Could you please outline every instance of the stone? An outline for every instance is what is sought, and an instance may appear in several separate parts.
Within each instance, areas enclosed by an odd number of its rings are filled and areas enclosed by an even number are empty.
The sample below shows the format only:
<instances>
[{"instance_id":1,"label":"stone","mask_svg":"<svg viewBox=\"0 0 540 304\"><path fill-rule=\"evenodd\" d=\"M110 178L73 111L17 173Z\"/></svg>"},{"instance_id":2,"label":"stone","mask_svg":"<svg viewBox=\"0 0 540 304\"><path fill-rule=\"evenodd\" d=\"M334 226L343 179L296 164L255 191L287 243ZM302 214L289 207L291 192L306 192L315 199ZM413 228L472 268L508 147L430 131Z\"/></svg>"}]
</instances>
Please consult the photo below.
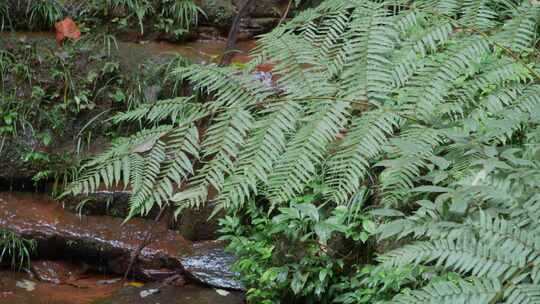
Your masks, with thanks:
<instances>
[{"instance_id":1,"label":"stone","mask_svg":"<svg viewBox=\"0 0 540 304\"><path fill-rule=\"evenodd\" d=\"M49 283L58 284L69 282L75 280L89 270L90 266L83 263L71 263L63 261L39 260L32 262L30 266L30 271L38 281Z\"/></svg>"},{"instance_id":2,"label":"stone","mask_svg":"<svg viewBox=\"0 0 540 304\"><path fill-rule=\"evenodd\" d=\"M253 2L249 10L247 15L252 18L269 17L280 17L282 13L285 9L288 3L288 0L258 0ZM247 1L245 0L235 0L235 7L241 7Z\"/></svg>"},{"instance_id":3,"label":"stone","mask_svg":"<svg viewBox=\"0 0 540 304\"><path fill-rule=\"evenodd\" d=\"M141 298L145 298L154 294L159 293L160 290L156 288L157 289L152 289L144 290L139 293Z\"/></svg>"},{"instance_id":4,"label":"stone","mask_svg":"<svg viewBox=\"0 0 540 304\"><path fill-rule=\"evenodd\" d=\"M218 214L211 218L209 218L213 211L213 207L208 204L204 204L206 205L198 209L185 209L172 224L171 228L180 232L181 235L192 241L201 241L214 240L218 238L219 223L219 219L223 217L223 213Z\"/></svg>"},{"instance_id":5,"label":"stone","mask_svg":"<svg viewBox=\"0 0 540 304\"><path fill-rule=\"evenodd\" d=\"M225 243L222 241L208 241L204 242L195 243L189 255L184 255L181 259L182 264L187 274L197 281L204 284L221 289L240 290L244 290L244 286L236 278L236 274L230 270L231 265L236 261L236 257L225 251Z\"/></svg>"},{"instance_id":6,"label":"stone","mask_svg":"<svg viewBox=\"0 0 540 304\"><path fill-rule=\"evenodd\" d=\"M217 293L221 296L227 297L226 296L230 295L230 292L225 290L219 289L215 289L216 293Z\"/></svg>"},{"instance_id":7,"label":"stone","mask_svg":"<svg viewBox=\"0 0 540 304\"><path fill-rule=\"evenodd\" d=\"M16 283L16 287L24 289L27 291L31 291L35 290L36 286L36 283L29 280L24 279L24 280L19 281Z\"/></svg>"}]
</instances>

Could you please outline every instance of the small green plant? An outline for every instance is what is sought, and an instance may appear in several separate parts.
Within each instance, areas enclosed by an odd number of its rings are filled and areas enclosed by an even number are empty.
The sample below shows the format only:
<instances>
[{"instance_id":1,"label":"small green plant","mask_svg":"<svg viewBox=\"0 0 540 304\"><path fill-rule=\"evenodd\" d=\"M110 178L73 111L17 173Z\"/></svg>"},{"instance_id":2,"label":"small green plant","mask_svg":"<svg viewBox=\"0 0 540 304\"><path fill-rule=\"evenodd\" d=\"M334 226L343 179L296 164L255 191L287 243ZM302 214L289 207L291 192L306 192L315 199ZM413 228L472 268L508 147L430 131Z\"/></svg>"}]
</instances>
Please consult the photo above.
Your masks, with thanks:
<instances>
[{"instance_id":1,"label":"small green plant","mask_svg":"<svg viewBox=\"0 0 540 304\"><path fill-rule=\"evenodd\" d=\"M36 242L32 240L23 239L14 233L9 231L0 229L0 262L4 261L5 259L9 259L12 267L21 269L22 268L29 265L30 261L31 255L36 249Z\"/></svg>"},{"instance_id":2,"label":"small green plant","mask_svg":"<svg viewBox=\"0 0 540 304\"><path fill-rule=\"evenodd\" d=\"M166 33L173 34L177 39L189 31L190 28L198 23L198 18L199 14L204 15L204 12L191 0L162 0L160 6L161 8L156 26L157 29Z\"/></svg>"},{"instance_id":3,"label":"small green plant","mask_svg":"<svg viewBox=\"0 0 540 304\"><path fill-rule=\"evenodd\" d=\"M10 19L9 9L7 1L2 1L0 4L0 31L3 31L5 28L9 26L11 22ZM1 58L0 60L1 62Z\"/></svg>"},{"instance_id":4,"label":"small green plant","mask_svg":"<svg viewBox=\"0 0 540 304\"><path fill-rule=\"evenodd\" d=\"M291 202L289 206L266 211L254 202L250 203L246 208L228 216L221 220L223 237L230 242L229 249L239 257L234 267L248 288L247 295L249 303L280 303L281 299L295 300L299 303L330 303L339 295L329 290L338 290L337 286L348 280L351 273L350 262L360 258L357 254L363 251L349 244L356 241L367 247L368 238L375 230L374 224L369 217L360 214L352 215L348 212L346 207L329 208L325 204L321 204L322 192L316 190Z\"/></svg>"},{"instance_id":5,"label":"small green plant","mask_svg":"<svg viewBox=\"0 0 540 304\"><path fill-rule=\"evenodd\" d=\"M63 15L62 9L56 1L48 0L41 0L37 1L33 1L27 6L27 10L28 22L31 28L36 27L40 27L49 28L53 26L56 22L62 19Z\"/></svg>"}]
</instances>

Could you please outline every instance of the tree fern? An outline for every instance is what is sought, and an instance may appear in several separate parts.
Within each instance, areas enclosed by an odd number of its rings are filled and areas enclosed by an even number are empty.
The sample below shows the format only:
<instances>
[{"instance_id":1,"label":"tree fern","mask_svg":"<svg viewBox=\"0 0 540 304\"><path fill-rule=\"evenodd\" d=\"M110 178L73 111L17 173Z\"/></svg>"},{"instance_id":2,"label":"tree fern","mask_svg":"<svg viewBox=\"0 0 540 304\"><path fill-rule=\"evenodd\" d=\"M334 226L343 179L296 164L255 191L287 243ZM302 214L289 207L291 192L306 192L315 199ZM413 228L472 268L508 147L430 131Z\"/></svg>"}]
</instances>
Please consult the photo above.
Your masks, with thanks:
<instances>
[{"instance_id":1,"label":"tree fern","mask_svg":"<svg viewBox=\"0 0 540 304\"><path fill-rule=\"evenodd\" d=\"M275 206L293 200L318 176L325 181L327 205L346 204L365 186L372 186L374 205L397 208L392 214L399 217L382 218L381 237L403 239L403 245L381 255L381 267L397 267L420 263L438 274L457 271L463 278L452 282L442 279L395 298L395 303L538 303L540 268L538 219L540 215L539 181L540 121L540 65L534 51L537 36L540 8L529 1L420 0L416 1L325 1L317 8L309 9L260 39L252 55L253 61L242 67L219 67L215 65L193 65L177 69L174 74L181 81L187 81L208 98L204 104L187 97L159 101L116 116L115 121L142 122L147 129L117 143L108 151L89 161L83 168L83 176L68 189L68 193L88 193L103 184L107 186L121 182L133 188L132 214L146 213L153 207L173 203L177 208L197 207L210 202L218 208L238 208L256 196L264 196ZM271 64L274 82L270 85L254 76L260 63Z\"/></svg>"}]
</instances>

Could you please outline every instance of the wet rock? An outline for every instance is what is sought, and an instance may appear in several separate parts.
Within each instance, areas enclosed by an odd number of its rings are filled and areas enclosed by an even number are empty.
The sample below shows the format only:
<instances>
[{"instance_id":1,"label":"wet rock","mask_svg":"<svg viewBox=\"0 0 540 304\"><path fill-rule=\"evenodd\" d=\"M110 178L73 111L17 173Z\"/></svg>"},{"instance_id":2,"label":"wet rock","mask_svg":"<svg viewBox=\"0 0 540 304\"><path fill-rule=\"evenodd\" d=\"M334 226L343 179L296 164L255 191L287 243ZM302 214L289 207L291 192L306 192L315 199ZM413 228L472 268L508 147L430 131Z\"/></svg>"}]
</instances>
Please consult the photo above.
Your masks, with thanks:
<instances>
[{"instance_id":1,"label":"wet rock","mask_svg":"<svg viewBox=\"0 0 540 304\"><path fill-rule=\"evenodd\" d=\"M33 274L36 279L42 282L57 284L73 281L85 273L90 269L89 265L81 263L78 264L59 261L39 260L37 261L32 261L30 268L31 273Z\"/></svg>"},{"instance_id":2,"label":"wet rock","mask_svg":"<svg viewBox=\"0 0 540 304\"><path fill-rule=\"evenodd\" d=\"M243 18L239 26L237 36L238 40L248 40L255 39L256 36L266 33L270 31L279 23L279 18Z\"/></svg>"},{"instance_id":3,"label":"wet rock","mask_svg":"<svg viewBox=\"0 0 540 304\"><path fill-rule=\"evenodd\" d=\"M14 178L19 179L28 179L35 175L41 168L24 161L24 157L29 152L38 150L42 147L36 137L28 130L24 130L22 134L17 138L8 139L5 137L0 137L0 158L2 161L2 170L0 170L0 179L10 179Z\"/></svg>"},{"instance_id":4,"label":"wet rock","mask_svg":"<svg viewBox=\"0 0 540 304\"><path fill-rule=\"evenodd\" d=\"M71 212L84 215L105 215L124 218L129 214L129 199L132 191L119 189L113 189L111 190L99 190L87 195L81 195L65 197L62 203L65 208Z\"/></svg>"},{"instance_id":5,"label":"wet rock","mask_svg":"<svg viewBox=\"0 0 540 304\"><path fill-rule=\"evenodd\" d=\"M223 289L242 290L244 289L243 285L235 278L236 274L230 270L230 266L235 262L235 256L225 251L225 243L221 241L208 241L194 244L192 252L188 255L184 255L181 259L185 271L196 280L204 284Z\"/></svg>"},{"instance_id":6,"label":"wet rock","mask_svg":"<svg viewBox=\"0 0 540 304\"><path fill-rule=\"evenodd\" d=\"M168 269L143 269L142 272L144 273L145 277L149 278L154 281L161 281L172 280L177 277L182 275L177 272L179 271Z\"/></svg>"},{"instance_id":7,"label":"wet rock","mask_svg":"<svg viewBox=\"0 0 540 304\"><path fill-rule=\"evenodd\" d=\"M142 269L159 269L164 268L176 270L181 270L182 266L178 258L179 254L188 254L191 250L192 244L177 233L143 219L134 219L122 225L122 219L105 216L86 216L80 217L68 212L55 202L42 195L14 193L0 193L0 229L8 229L26 238L38 240L38 251L40 255L51 256L69 256L83 258L87 261L106 262L106 271L121 274L127 269L131 256L146 238L148 230L153 228L154 236L152 242L141 251L134 270L136 274L143 276Z\"/></svg>"},{"instance_id":8,"label":"wet rock","mask_svg":"<svg viewBox=\"0 0 540 304\"><path fill-rule=\"evenodd\" d=\"M16 287L23 289L24 289L27 291L31 291L35 290L36 286L36 283L25 279L17 282L16 283Z\"/></svg>"},{"instance_id":9,"label":"wet rock","mask_svg":"<svg viewBox=\"0 0 540 304\"><path fill-rule=\"evenodd\" d=\"M183 276L181 275L175 275L163 281L163 283L164 283L171 286L181 287L186 285L186 282Z\"/></svg>"},{"instance_id":10,"label":"wet rock","mask_svg":"<svg viewBox=\"0 0 540 304\"><path fill-rule=\"evenodd\" d=\"M219 289L215 289L216 293L217 293L222 296L226 297L226 296L230 295L230 292L225 290Z\"/></svg>"},{"instance_id":11,"label":"wet rock","mask_svg":"<svg viewBox=\"0 0 540 304\"><path fill-rule=\"evenodd\" d=\"M285 8L288 3L288 0L259 0L253 2L251 6L247 15L253 18L270 17L280 17ZM248 0L234 0L236 7L241 7Z\"/></svg>"},{"instance_id":12,"label":"wet rock","mask_svg":"<svg viewBox=\"0 0 540 304\"><path fill-rule=\"evenodd\" d=\"M82 195L67 197L62 202L63 206L71 212L84 215L106 215L115 217L124 218L129 214L129 199L131 195L131 190L114 189L109 190L99 190L87 195ZM206 205L198 209L193 209L185 210L176 218L170 214L168 223L164 223L171 229L179 232L185 238L191 241L199 241L214 240L218 238L219 220L224 215L221 213L209 218L213 211L213 206ZM149 213L145 218L152 219L156 217L157 209ZM162 220L166 222L166 217Z\"/></svg>"},{"instance_id":13,"label":"wet rock","mask_svg":"<svg viewBox=\"0 0 540 304\"><path fill-rule=\"evenodd\" d=\"M152 283L146 285L142 288L138 288L130 286L123 288L107 299L98 301L94 304L130 304L134 303L141 304L154 304L158 303L165 304L244 304L244 296L238 292L231 292L226 296L218 294L214 289L191 285L187 285L181 288L169 286L163 286L159 284ZM145 298L141 298L140 293L144 287L144 290L153 289L159 289L159 293L149 296Z\"/></svg>"}]
</instances>

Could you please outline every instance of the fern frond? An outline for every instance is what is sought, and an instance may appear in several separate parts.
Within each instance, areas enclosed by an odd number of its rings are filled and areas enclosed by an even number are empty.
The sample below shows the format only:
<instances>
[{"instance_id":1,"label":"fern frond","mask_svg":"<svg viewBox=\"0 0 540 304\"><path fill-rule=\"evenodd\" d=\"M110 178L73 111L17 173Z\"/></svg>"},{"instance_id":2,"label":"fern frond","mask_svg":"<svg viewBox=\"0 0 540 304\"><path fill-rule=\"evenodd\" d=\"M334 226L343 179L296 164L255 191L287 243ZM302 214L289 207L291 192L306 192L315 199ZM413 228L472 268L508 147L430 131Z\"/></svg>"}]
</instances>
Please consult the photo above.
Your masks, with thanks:
<instances>
[{"instance_id":1,"label":"fern frond","mask_svg":"<svg viewBox=\"0 0 540 304\"><path fill-rule=\"evenodd\" d=\"M342 143L337 146L335 154L331 156L326 165L327 168L325 176L326 183L333 189L330 194L332 200L341 203L345 203L351 195L357 192L369 172L372 162L376 160L380 156L383 151L383 147L387 144L389 136L393 134L398 125L399 114L381 110L369 112L353 120L349 129Z\"/></svg>"},{"instance_id":2,"label":"fern frond","mask_svg":"<svg viewBox=\"0 0 540 304\"><path fill-rule=\"evenodd\" d=\"M512 277L519 270L527 266L527 252L515 252L501 251L498 247L471 239L465 239L451 240L441 239L443 240L425 241L417 242L389 252L381 257L381 262L388 267L395 267L410 264L428 263L433 262L436 267L443 267L454 270L463 274L471 274L478 277L486 277L494 279L506 279Z\"/></svg>"},{"instance_id":3,"label":"fern frond","mask_svg":"<svg viewBox=\"0 0 540 304\"><path fill-rule=\"evenodd\" d=\"M412 291L409 295L399 295L392 299L393 303L405 303L409 304L418 303L432 303L449 304L460 303L465 304L474 303L483 304L481 303L489 304L497 295L500 292L501 288L500 284L495 280L477 280L477 279L470 282L462 281L462 280L456 283L448 282L440 282L431 284L421 289Z\"/></svg>"},{"instance_id":4,"label":"fern frond","mask_svg":"<svg viewBox=\"0 0 540 304\"><path fill-rule=\"evenodd\" d=\"M268 188L269 197L275 202L282 202L292 198L297 194L303 191L305 186L314 178L317 167L321 165L328 146L345 126L347 119L346 115L350 104L346 102L336 101L320 102L312 109L313 112L308 115L304 126L299 129L295 135L289 142L282 156L275 166L274 172L269 176L268 183Z\"/></svg>"}]
</instances>

